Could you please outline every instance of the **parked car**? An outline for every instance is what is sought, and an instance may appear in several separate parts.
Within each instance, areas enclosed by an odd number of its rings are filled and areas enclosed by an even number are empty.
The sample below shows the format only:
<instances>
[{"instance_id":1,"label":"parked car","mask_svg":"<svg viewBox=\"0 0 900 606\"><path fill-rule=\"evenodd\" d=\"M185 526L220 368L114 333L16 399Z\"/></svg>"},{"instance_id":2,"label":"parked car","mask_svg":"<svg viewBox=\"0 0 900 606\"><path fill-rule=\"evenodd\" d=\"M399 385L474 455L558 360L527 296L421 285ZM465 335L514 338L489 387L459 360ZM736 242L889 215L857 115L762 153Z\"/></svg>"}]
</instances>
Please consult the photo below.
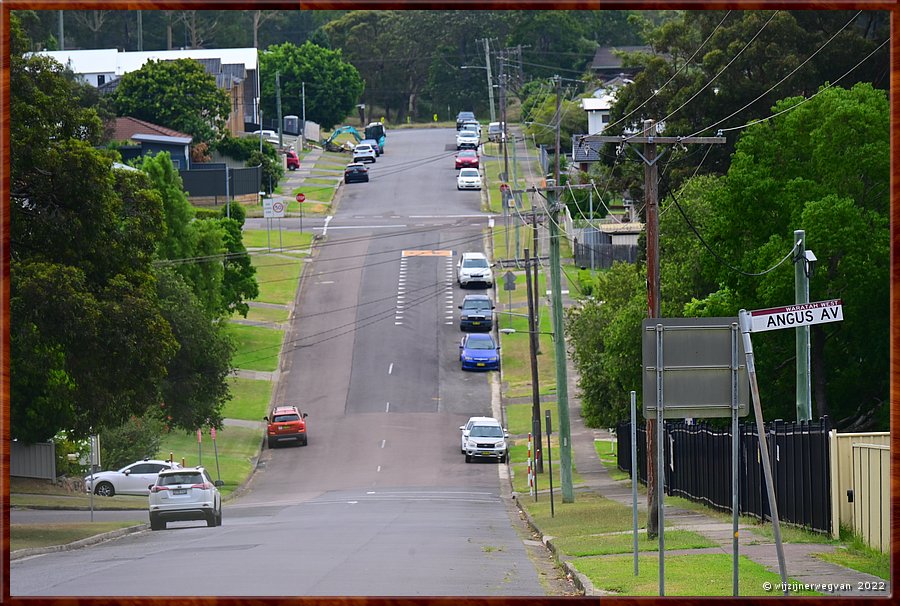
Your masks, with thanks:
<instances>
[{"instance_id":1,"label":"parked car","mask_svg":"<svg viewBox=\"0 0 900 606\"><path fill-rule=\"evenodd\" d=\"M479 294L465 295L462 304L458 307L461 311L460 316L459 329L465 331L475 331L482 330L491 331L493 324L492 322L494 305L491 299L487 295Z\"/></svg>"},{"instance_id":2,"label":"parked car","mask_svg":"<svg viewBox=\"0 0 900 606\"><path fill-rule=\"evenodd\" d=\"M479 170L476 168L462 168L457 177L457 190L470 189L480 190L482 186L482 181Z\"/></svg>"},{"instance_id":3,"label":"parked car","mask_svg":"<svg viewBox=\"0 0 900 606\"><path fill-rule=\"evenodd\" d=\"M457 150L464 149L477 149L480 144L480 137L475 131L460 130L456 136L456 146Z\"/></svg>"},{"instance_id":4,"label":"parked car","mask_svg":"<svg viewBox=\"0 0 900 606\"><path fill-rule=\"evenodd\" d=\"M376 162L376 153L374 148L369 144L360 143L354 147L353 156L353 161L358 162L367 161Z\"/></svg>"},{"instance_id":5,"label":"parked car","mask_svg":"<svg viewBox=\"0 0 900 606\"><path fill-rule=\"evenodd\" d=\"M344 183L359 182L369 182L368 168L363 163L352 163L347 165L344 171Z\"/></svg>"},{"instance_id":6,"label":"parked car","mask_svg":"<svg viewBox=\"0 0 900 606\"><path fill-rule=\"evenodd\" d=\"M285 154L286 158L286 165L289 170L296 170L300 168L300 162L299 158L297 154L294 150L290 150Z\"/></svg>"},{"instance_id":7,"label":"parked car","mask_svg":"<svg viewBox=\"0 0 900 606\"><path fill-rule=\"evenodd\" d=\"M495 418L491 417L478 416L469 417L467 423L459 427L461 434L461 453L465 454L466 442L469 436L469 432L474 425L479 422L492 422L500 425Z\"/></svg>"},{"instance_id":8,"label":"parked car","mask_svg":"<svg viewBox=\"0 0 900 606\"><path fill-rule=\"evenodd\" d=\"M282 441L295 442L303 446L308 445L307 427L306 423L307 413L301 413L295 405L276 406L272 412L271 418L263 417L267 424L267 444L270 449Z\"/></svg>"},{"instance_id":9,"label":"parked car","mask_svg":"<svg viewBox=\"0 0 900 606\"><path fill-rule=\"evenodd\" d=\"M455 168L458 170L462 168L479 168L480 160L476 150L467 149L458 152L458 153L455 157Z\"/></svg>"},{"instance_id":10,"label":"parked car","mask_svg":"<svg viewBox=\"0 0 900 606\"><path fill-rule=\"evenodd\" d=\"M465 120L461 125L459 131L467 130L471 130L475 132L480 136L482 131L482 128L480 123L473 119L471 120Z\"/></svg>"},{"instance_id":11,"label":"parked car","mask_svg":"<svg viewBox=\"0 0 900 606\"><path fill-rule=\"evenodd\" d=\"M459 351L461 370L500 370L500 348L496 343L491 335L487 333L474 333L464 335L460 342Z\"/></svg>"},{"instance_id":12,"label":"parked car","mask_svg":"<svg viewBox=\"0 0 900 606\"><path fill-rule=\"evenodd\" d=\"M475 457L493 458L501 462L508 462L507 432L496 419L476 421L470 429L464 446L465 458L466 463L471 463Z\"/></svg>"},{"instance_id":13,"label":"parked car","mask_svg":"<svg viewBox=\"0 0 900 606\"><path fill-rule=\"evenodd\" d=\"M378 143L375 139L363 139L359 144L366 144L371 145L375 152L377 157L382 154L380 147Z\"/></svg>"},{"instance_id":14,"label":"parked car","mask_svg":"<svg viewBox=\"0 0 900 606\"><path fill-rule=\"evenodd\" d=\"M213 482L205 467L191 467L187 468L166 470L160 473L155 482L149 486L149 516L151 531L165 529L168 521L205 520L209 527L222 525L222 512L221 497L218 487L225 483L220 480Z\"/></svg>"},{"instance_id":15,"label":"parked car","mask_svg":"<svg viewBox=\"0 0 900 606\"><path fill-rule=\"evenodd\" d=\"M473 112L469 111L460 111L457 116L456 123L456 129L460 130L463 123L468 120L473 121L475 120L475 116Z\"/></svg>"},{"instance_id":16,"label":"parked car","mask_svg":"<svg viewBox=\"0 0 900 606\"><path fill-rule=\"evenodd\" d=\"M457 267L457 281L461 288L465 288L473 283L486 285L486 287L493 287L494 281L491 266L483 253L475 252L464 252L460 257Z\"/></svg>"},{"instance_id":17,"label":"parked car","mask_svg":"<svg viewBox=\"0 0 900 606\"><path fill-rule=\"evenodd\" d=\"M503 123L499 122L491 122L488 126L488 140L494 142L499 142L505 139L505 133L503 127Z\"/></svg>"},{"instance_id":18,"label":"parked car","mask_svg":"<svg viewBox=\"0 0 900 606\"><path fill-rule=\"evenodd\" d=\"M85 492L93 490L94 494L111 497L117 494L136 495L146 496L149 492L148 485L156 481L157 475L163 470L182 468L179 463L161 460L144 459L130 464L116 471L105 471L97 472L84 478Z\"/></svg>"}]
</instances>

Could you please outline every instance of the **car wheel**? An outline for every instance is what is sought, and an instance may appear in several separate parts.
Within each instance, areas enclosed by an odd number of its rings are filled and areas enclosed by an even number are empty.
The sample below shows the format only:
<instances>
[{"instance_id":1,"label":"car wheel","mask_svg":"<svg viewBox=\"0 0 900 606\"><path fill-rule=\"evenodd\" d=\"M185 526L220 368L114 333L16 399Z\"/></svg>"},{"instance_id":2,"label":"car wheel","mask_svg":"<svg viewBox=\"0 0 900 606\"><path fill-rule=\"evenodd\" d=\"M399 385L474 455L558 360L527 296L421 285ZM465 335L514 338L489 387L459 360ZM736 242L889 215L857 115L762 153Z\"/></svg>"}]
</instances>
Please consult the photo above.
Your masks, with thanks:
<instances>
[{"instance_id":1,"label":"car wheel","mask_svg":"<svg viewBox=\"0 0 900 606\"><path fill-rule=\"evenodd\" d=\"M274 441L270 439L270 440L267 441L267 445L269 449L273 449L275 445L275 441Z\"/></svg>"},{"instance_id":2,"label":"car wheel","mask_svg":"<svg viewBox=\"0 0 900 606\"><path fill-rule=\"evenodd\" d=\"M216 526L217 518L215 511L211 512L207 515L207 526L210 527L214 527Z\"/></svg>"},{"instance_id":3,"label":"car wheel","mask_svg":"<svg viewBox=\"0 0 900 606\"><path fill-rule=\"evenodd\" d=\"M100 482L97 486L94 493L100 496L111 497L115 495L115 490L112 484L108 482Z\"/></svg>"},{"instance_id":4,"label":"car wheel","mask_svg":"<svg viewBox=\"0 0 900 606\"><path fill-rule=\"evenodd\" d=\"M308 445L308 435L304 435L303 438L302 443L301 445L305 447L306 446Z\"/></svg>"},{"instance_id":5,"label":"car wheel","mask_svg":"<svg viewBox=\"0 0 900 606\"><path fill-rule=\"evenodd\" d=\"M465 462L467 463L471 463L472 462L472 458L470 455L466 454L465 458Z\"/></svg>"},{"instance_id":6,"label":"car wheel","mask_svg":"<svg viewBox=\"0 0 900 606\"><path fill-rule=\"evenodd\" d=\"M221 526L222 524L222 517L221 504L216 516L216 526Z\"/></svg>"},{"instance_id":7,"label":"car wheel","mask_svg":"<svg viewBox=\"0 0 900 606\"><path fill-rule=\"evenodd\" d=\"M150 519L150 527L152 531L162 530L166 529L166 522L152 517Z\"/></svg>"}]
</instances>

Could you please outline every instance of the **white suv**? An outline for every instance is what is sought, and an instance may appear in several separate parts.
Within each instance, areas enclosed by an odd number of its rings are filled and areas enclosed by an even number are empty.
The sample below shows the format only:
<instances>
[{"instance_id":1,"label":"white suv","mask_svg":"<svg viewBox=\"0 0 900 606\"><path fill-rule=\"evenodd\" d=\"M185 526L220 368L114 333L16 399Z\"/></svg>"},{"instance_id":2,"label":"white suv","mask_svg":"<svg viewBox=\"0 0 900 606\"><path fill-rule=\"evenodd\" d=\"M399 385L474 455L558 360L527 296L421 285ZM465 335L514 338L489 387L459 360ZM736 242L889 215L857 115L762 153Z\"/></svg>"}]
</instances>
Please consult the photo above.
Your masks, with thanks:
<instances>
[{"instance_id":1,"label":"white suv","mask_svg":"<svg viewBox=\"0 0 900 606\"><path fill-rule=\"evenodd\" d=\"M206 469L202 467L191 467L179 469L164 470L160 472L155 484L150 486L149 505L149 515L151 531L165 529L168 521L205 520L209 527L222 525L222 512L221 497L217 487L223 485L222 480L212 481Z\"/></svg>"},{"instance_id":2,"label":"white suv","mask_svg":"<svg viewBox=\"0 0 900 606\"><path fill-rule=\"evenodd\" d=\"M507 442L508 434L495 418L475 420L468 431L464 446L465 458L466 463L471 463L475 457L495 458L500 462L506 462L508 450Z\"/></svg>"},{"instance_id":3,"label":"white suv","mask_svg":"<svg viewBox=\"0 0 900 606\"><path fill-rule=\"evenodd\" d=\"M356 145L353 152L353 163L367 161L376 162L376 151L370 144L361 143Z\"/></svg>"},{"instance_id":4,"label":"white suv","mask_svg":"<svg viewBox=\"0 0 900 606\"><path fill-rule=\"evenodd\" d=\"M460 257L457 268L457 281L460 287L466 288L470 283L483 283L489 288L493 287L494 281L491 266L486 257L483 253L473 252L464 252Z\"/></svg>"}]
</instances>

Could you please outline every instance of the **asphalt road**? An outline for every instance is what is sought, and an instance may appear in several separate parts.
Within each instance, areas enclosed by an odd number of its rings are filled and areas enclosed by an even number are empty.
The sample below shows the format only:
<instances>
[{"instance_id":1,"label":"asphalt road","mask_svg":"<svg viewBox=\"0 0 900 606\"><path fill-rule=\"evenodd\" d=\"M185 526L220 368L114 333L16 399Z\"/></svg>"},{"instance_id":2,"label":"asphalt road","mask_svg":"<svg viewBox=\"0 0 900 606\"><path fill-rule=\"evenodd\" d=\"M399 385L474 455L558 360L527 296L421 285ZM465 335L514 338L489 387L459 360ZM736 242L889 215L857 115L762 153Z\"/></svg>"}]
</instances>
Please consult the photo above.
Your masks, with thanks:
<instances>
[{"instance_id":1,"label":"asphalt road","mask_svg":"<svg viewBox=\"0 0 900 606\"><path fill-rule=\"evenodd\" d=\"M453 163L455 130L448 129L390 131L386 153L370 168L370 183L345 185L338 210L306 273L285 345L276 402L296 404L309 415L309 446L266 449L247 493L225 507L221 529L194 522L172 523L168 531L138 533L99 546L10 562L10 595L174 595L318 595L379 596L460 595L538 596L546 594L500 486L506 466L490 463L466 464L459 450L459 427L470 415L491 415L492 375L461 372L458 361L458 305L465 293L455 285L454 268L460 252L485 250L486 215L480 212L480 193L456 191Z\"/></svg>"}]
</instances>

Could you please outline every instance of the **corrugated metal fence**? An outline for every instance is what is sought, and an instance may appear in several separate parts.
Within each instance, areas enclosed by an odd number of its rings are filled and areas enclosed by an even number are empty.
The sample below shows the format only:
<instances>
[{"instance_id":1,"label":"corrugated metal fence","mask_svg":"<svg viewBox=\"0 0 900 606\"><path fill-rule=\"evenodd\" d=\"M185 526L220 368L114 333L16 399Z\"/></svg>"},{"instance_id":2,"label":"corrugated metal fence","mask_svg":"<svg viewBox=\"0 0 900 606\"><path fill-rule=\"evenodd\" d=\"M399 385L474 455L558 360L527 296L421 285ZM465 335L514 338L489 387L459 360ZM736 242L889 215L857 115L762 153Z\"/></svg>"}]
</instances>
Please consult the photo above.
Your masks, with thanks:
<instances>
[{"instance_id":1,"label":"corrugated metal fence","mask_svg":"<svg viewBox=\"0 0 900 606\"><path fill-rule=\"evenodd\" d=\"M9 476L14 477L26 477L56 480L55 444L51 442L36 443L28 445L17 441L11 441L9 457L10 461Z\"/></svg>"},{"instance_id":2,"label":"corrugated metal fence","mask_svg":"<svg viewBox=\"0 0 900 606\"><path fill-rule=\"evenodd\" d=\"M226 196L225 174L226 170L224 165L196 167L203 166L195 164L193 169L179 171L183 184L183 188L189 196L206 197ZM228 169L229 182L228 187L228 193L231 197L252 194L256 194L260 191L262 174L261 166L251 167Z\"/></svg>"},{"instance_id":3,"label":"corrugated metal fence","mask_svg":"<svg viewBox=\"0 0 900 606\"><path fill-rule=\"evenodd\" d=\"M858 501L851 502L847 493L857 494L857 488L854 475L857 469L854 459L856 453L854 446L858 444L874 445L881 447L890 447L890 432L854 433L842 433L832 430L829 435L831 456L830 465L832 494L831 498L832 516L832 536L838 539L842 525L856 529L854 511ZM889 491L889 473L880 480L885 492L884 499Z\"/></svg>"},{"instance_id":4,"label":"corrugated metal fence","mask_svg":"<svg viewBox=\"0 0 900 606\"><path fill-rule=\"evenodd\" d=\"M767 442L780 518L784 521L822 532L831 533L829 453L829 420L825 417L818 421L800 423L775 421L767 425ZM731 511L731 429L714 429L704 423L667 422L665 430L666 493L705 503L719 509ZM764 519L770 516L755 424L748 423L740 425L739 498L740 513ZM620 423L617 429L618 447L618 468L630 473L630 423ZM646 485L646 427L642 424L637 428L638 442L638 478Z\"/></svg>"},{"instance_id":5,"label":"corrugated metal fence","mask_svg":"<svg viewBox=\"0 0 900 606\"><path fill-rule=\"evenodd\" d=\"M611 235L595 228L578 228L574 230L575 241L573 248L575 262L578 266L593 269L609 269L615 261L635 263L639 256L639 250L637 245L623 244L612 244Z\"/></svg>"}]
</instances>

